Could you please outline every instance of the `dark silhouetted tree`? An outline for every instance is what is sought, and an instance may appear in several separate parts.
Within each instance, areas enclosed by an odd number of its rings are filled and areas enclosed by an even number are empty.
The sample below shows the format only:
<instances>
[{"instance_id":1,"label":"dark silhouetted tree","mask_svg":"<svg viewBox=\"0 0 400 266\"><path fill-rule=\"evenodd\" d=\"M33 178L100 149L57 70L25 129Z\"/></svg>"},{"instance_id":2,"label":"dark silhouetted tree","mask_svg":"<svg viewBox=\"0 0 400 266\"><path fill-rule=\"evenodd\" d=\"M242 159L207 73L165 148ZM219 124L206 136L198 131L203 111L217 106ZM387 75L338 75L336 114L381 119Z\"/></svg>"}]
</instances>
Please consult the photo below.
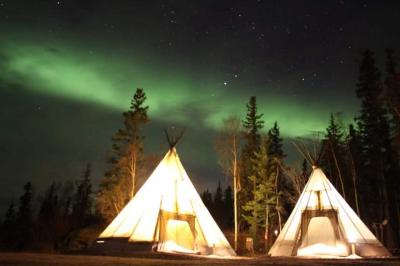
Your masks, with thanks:
<instances>
[{"instance_id":1,"label":"dark silhouetted tree","mask_svg":"<svg viewBox=\"0 0 400 266\"><path fill-rule=\"evenodd\" d=\"M74 227L78 228L84 226L88 221L92 213L92 201L93 203L92 194L92 185L90 180L91 168L90 164L87 164L84 174L78 185L75 193L73 197L72 212Z\"/></svg>"},{"instance_id":2,"label":"dark silhouetted tree","mask_svg":"<svg viewBox=\"0 0 400 266\"><path fill-rule=\"evenodd\" d=\"M33 226L33 211L32 207L33 201L33 190L31 182L27 182L23 187L24 191L23 195L20 197L18 210L16 218L16 245L17 249L21 249L25 248L30 244L32 240Z\"/></svg>"},{"instance_id":3,"label":"dark silhouetted tree","mask_svg":"<svg viewBox=\"0 0 400 266\"><path fill-rule=\"evenodd\" d=\"M342 195L353 207L354 205L348 201L352 199L352 185L350 171L350 167L348 163L348 157L345 138L345 133L340 118L340 114L331 114L329 122L324 139L322 141L323 152L321 160L321 166L333 184Z\"/></svg>"},{"instance_id":4,"label":"dark silhouetted tree","mask_svg":"<svg viewBox=\"0 0 400 266\"><path fill-rule=\"evenodd\" d=\"M233 192L231 186L227 186L225 190L224 189L224 193L223 202L224 200L223 209L223 213L224 227L227 228L232 228L233 226L234 218L233 199Z\"/></svg>"},{"instance_id":5,"label":"dark silhouetted tree","mask_svg":"<svg viewBox=\"0 0 400 266\"><path fill-rule=\"evenodd\" d=\"M53 183L46 189L41 202L37 218L35 233L35 240L40 243L37 244L41 249L52 250L57 248L57 245L60 240L60 238L66 234L65 230L61 230L60 223L69 222L69 217L61 217L62 211L58 193L59 193L60 184Z\"/></svg>"},{"instance_id":6,"label":"dark silhouetted tree","mask_svg":"<svg viewBox=\"0 0 400 266\"><path fill-rule=\"evenodd\" d=\"M223 193L221 185L219 180L218 185L213 198L213 206L215 217L216 222L217 220L218 225L222 227L223 225L223 221L224 217L223 216L224 212L224 208Z\"/></svg>"},{"instance_id":7,"label":"dark silhouetted tree","mask_svg":"<svg viewBox=\"0 0 400 266\"><path fill-rule=\"evenodd\" d=\"M1 233L0 237L1 243L1 247L4 249L11 249L15 248L16 228L16 217L15 206L13 202L9 205L9 206L5 214L4 220L1 227Z\"/></svg>"},{"instance_id":8,"label":"dark silhouetted tree","mask_svg":"<svg viewBox=\"0 0 400 266\"><path fill-rule=\"evenodd\" d=\"M210 193L208 189L204 191L201 194L201 198L204 204L210 212L212 214L214 214L214 210L213 197L211 193Z\"/></svg>"},{"instance_id":9,"label":"dark silhouetted tree","mask_svg":"<svg viewBox=\"0 0 400 266\"><path fill-rule=\"evenodd\" d=\"M351 187L353 190L353 196L354 208L359 216L361 216L360 204L359 199L359 191L360 184L358 180L358 176L361 172L362 150L360 138L358 131L355 129L353 124L350 124L348 134L346 139L348 156L350 167L350 173L352 181Z\"/></svg>"}]
</instances>

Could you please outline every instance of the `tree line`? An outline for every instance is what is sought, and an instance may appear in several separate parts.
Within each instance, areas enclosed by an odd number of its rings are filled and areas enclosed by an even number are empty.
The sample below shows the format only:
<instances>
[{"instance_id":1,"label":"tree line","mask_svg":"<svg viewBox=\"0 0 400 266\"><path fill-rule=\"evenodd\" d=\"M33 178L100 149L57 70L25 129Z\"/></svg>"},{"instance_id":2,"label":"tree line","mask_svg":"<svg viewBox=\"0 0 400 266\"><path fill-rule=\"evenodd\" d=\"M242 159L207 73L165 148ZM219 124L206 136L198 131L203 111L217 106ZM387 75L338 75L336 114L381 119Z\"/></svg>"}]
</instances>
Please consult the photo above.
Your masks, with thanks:
<instances>
[{"instance_id":1,"label":"tree line","mask_svg":"<svg viewBox=\"0 0 400 266\"><path fill-rule=\"evenodd\" d=\"M322 139L318 140L320 148L318 164L345 199L382 242L390 248L399 247L400 206L399 187L400 111L400 74L394 52L388 49L386 53L386 66L384 74L377 68L373 52L364 51L359 67L359 75L355 92L361 104L359 113L350 124L345 124L339 113L332 113ZM201 194L203 201L221 228L232 233L235 250L243 249L243 236L252 236L256 251L265 252L270 248L293 208L310 174L311 164L305 159L294 165L287 165L278 121L266 126L264 114L259 111L256 96L252 96L244 108L245 117L228 116L223 122L214 143L219 163L224 174L232 180L224 190L219 183L214 193L207 190ZM144 89L138 88L132 99L130 109L123 113L123 126L112 136L112 145L108 158L108 169L100 181L99 188L94 192L90 180L90 165L85 171L81 179L75 182L53 183L40 195L38 207L34 205L34 191L29 181L24 187L24 191L17 204L11 203L2 223L0 233L2 247L15 249L40 248L40 245L57 250L67 246L81 237L81 232L87 228L97 226L101 228L113 219L136 193L140 184L151 172L160 158L156 155L145 152L143 128L150 122ZM99 229L92 234L92 238L99 234Z\"/></svg>"},{"instance_id":2,"label":"tree line","mask_svg":"<svg viewBox=\"0 0 400 266\"><path fill-rule=\"evenodd\" d=\"M69 181L62 183L53 183L45 189L43 193L39 195L35 195L35 191L31 182L27 182L23 187L23 192L17 203L12 202L9 206L6 212L1 226L0 237L0 248L8 250L36 250L51 251L69 248L79 230L97 222L97 218L94 214L92 208L93 199L92 186L90 178L91 170L89 163L82 176L79 180ZM76 243L76 245L82 245L78 248L85 248L87 243Z\"/></svg>"}]
</instances>

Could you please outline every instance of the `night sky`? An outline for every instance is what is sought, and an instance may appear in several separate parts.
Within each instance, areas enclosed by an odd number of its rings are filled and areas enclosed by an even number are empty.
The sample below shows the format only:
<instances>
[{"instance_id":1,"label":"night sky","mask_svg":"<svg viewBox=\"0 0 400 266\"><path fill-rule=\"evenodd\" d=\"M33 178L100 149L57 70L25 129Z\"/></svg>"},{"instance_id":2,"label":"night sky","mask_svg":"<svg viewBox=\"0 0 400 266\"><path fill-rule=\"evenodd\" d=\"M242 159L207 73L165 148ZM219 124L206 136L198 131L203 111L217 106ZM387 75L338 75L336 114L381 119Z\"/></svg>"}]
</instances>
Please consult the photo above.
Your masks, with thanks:
<instances>
[{"instance_id":1,"label":"night sky","mask_svg":"<svg viewBox=\"0 0 400 266\"><path fill-rule=\"evenodd\" d=\"M400 1L207 1L86 1L82 0L36 1L0 0L0 176L1 180L0 211L19 195L23 184L31 179L38 193L53 180L78 179L89 161L93 167L92 181L97 184L106 167L106 156L111 144L111 136L122 124L121 113L129 108L131 98L137 87L143 87L147 95L151 121L146 130L146 150L162 155L166 152L167 146L162 128L167 127L188 128L178 148L183 164L199 190L213 188L218 180L225 181L219 170L213 148L213 139L223 118L233 114L244 118L246 101L255 94L268 130L274 121L278 121L282 135L288 139L298 136L306 137L326 128L330 113L341 112L344 122L350 122L360 107L354 93L361 51L368 48L375 51L381 68L384 63L384 49L388 47L396 49L400 46L400 29L399 25ZM293 158L293 149L286 145L288 154Z\"/></svg>"}]
</instances>

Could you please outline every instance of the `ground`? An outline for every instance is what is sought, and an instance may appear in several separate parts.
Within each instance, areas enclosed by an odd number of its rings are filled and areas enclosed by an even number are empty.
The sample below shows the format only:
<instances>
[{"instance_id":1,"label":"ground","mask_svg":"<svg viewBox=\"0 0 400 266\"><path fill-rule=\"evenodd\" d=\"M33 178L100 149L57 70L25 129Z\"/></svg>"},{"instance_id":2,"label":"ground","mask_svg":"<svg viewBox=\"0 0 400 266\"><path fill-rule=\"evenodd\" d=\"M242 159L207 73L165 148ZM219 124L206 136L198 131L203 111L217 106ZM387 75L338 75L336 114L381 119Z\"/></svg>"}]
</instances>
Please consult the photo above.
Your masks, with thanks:
<instances>
[{"instance_id":1,"label":"ground","mask_svg":"<svg viewBox=\"0 0 400 266\"><path fill-rule=\"evenodd\" d=\"M116 265L120 266L129 265L164 265L171 266L194 265L238 265L242 266L251 265L261 265L292 266L296 265L303 266L308 265L312 266L321 265L337 265L341 266L346 265L361 265L366 266L385 265L389 266L400 265L400 258L382 259L368 259L354 260L332 259L307 259L285 258L270 258L266 257L250 258L222 259L209 259L169 257L161 258L136 258L118 257L100 256L78 255L61 255L33 253L0 253L0 265L28 265L35 266L39 265L43 266L50 265L62 266L73 265Z\"/></svg>"}]
</instances>

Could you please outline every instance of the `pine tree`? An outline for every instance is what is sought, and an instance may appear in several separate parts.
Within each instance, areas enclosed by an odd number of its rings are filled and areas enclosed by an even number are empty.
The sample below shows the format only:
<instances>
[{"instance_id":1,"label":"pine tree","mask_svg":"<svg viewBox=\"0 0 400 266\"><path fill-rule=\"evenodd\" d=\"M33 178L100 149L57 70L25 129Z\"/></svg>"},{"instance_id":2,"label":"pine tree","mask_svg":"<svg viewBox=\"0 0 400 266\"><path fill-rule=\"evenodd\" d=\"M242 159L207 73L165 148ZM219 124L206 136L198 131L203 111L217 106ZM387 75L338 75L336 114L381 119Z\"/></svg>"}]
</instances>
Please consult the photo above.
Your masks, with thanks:
<instances>
[{"instance_id":1,"label":"pine tree","mask_svg":"<svg viewBox=\"0 0 400 266\"><path fill-rule=\"evenodd\" d=\"M32 201L33 199L33 190L31 182L27 182L23 187L24 191L23 195L19 198L19 206L17 215L16 220L16 244L18 249L26 248L30 243L32 239L33 217Z\"/></svg>"},{"instance_id":2,"label":"pine tree","mask_svg":"<svg viewBox=\"0 0 400 266\"><path fill-rule=\"evenodd\" d=\"M56 219L59 214L59 204L58 195L56 187L56 183L52 183L45 193L39 209L38 218L40 222L50 223L54 223L55 218Z\"/></svg>"},{"instance_id":3,"label":"pine tree","mask_svg":"<svg viewBox=\"0 0 400 266\"><path fill-rule=\"evenodd\" d=\"M215 217L216 222L217 220L218 225L222 227L223 225L223 221L224 217L223 216L224 208L223 193L220 181L219 180L217 188L214 195L213 202Z\"/></svg>"},{"instance_id":4,"label":"pine tree","mask_svg":"<svg viewBox=\"0 0 400 266\"><path fill-rule=\"evenodd\" d=\"M5 214L5 217L3 223L2 229L5 230L10 227L10 226L15 225L15 218L16 220L15 213L15 206L13 202L12 201L8 208Z\"/></svg>"},{"instance_id":5,"label":"pine tree","mask_svg":"<svg viewBox=\"0 0 400 266\"><path fill-rule=\"evenodd\" d=\"M147 98L142 88L138 88L135 93L131 102L130 110L123 113L124 119L124 127L116 132L113 138L112 155L110 160L111 168L104 176L100 184L100 188L96 200L96 207L105 220L111 220L125 205L134 195L136 190L136 179L140 170L143 170L144 159L143 149L144 137L141 132L144 125L149 122L148 113L148 106L144 105Z\"/></svg>"},{"instance_id":6,"label":"pine tree","mask_svg":"<svg viewBox=\"0 0 400 266\"><path fill-rule=\"evenodd\" d=\"M252 197L243 207L246 212L243 217L249 226L249 234L253 237L255 245L258 246L261 240L260 236L269 236L271 231L271 226L270 221L276 214L275 210L276 202L275 180L275 176L267 171L269 158L266 145L262 145L257 153L255 152L253 160L253 167L254 175L247 177L253 186ZM271 243L267 240L266 245L267 250Z\"/></svg>"},{"instance_id":7,"label":"pine tree","mask_svg":"<svg viewBox=\"0 0 400 266\"><path fill-rule=\"evenodd\" d=\"M358 216L361 216L360 210L359 195L359 189L360 185L358 181L358 176L361 172L361 167L360 163L362 159L361 148L360 136L357 130L355 129L353 124L350 124L349 127L348 135L346 139L347 146L348 152L348 156L350 164L350 169L352 181L352 185L354 201L354 206Z\"/></svg>"},{"instance_id":8,"label":"pine tree","mask_svg":"<svg viewBox=\"0 0 400 266\"><path fill-rule=\"evenodd\" d=\"M15 246L16 224L16 219L15 206L13 202L9 205L9 206L5 214L4 220L1 227L1 232L0 239L1 247L4 249L13 249Z\"/></svg>"},{"instance_id":9,"label":"pine tree","mask_svg":"<svg viewBox=\"0 0 400 266\"><path fill-rule=\"evenodd\" d=\"M386 227L385 234L386 245L389 247L394 247L398 245L398 222L395 218L394 207L392 204L394 202L392 188L391 184L396 183L392 180L397 174L397 167L396 156L391 144L390 127L388 120L387 113L381 98L382 92L381 74L375 65L374 55L371 51L364 52L362 61L360 65L360 74L356 92L361 101L361 113L357 120L358 126L360 130L360 137L362 149L362 173L360 177L361 189L361 201L365 204L364 209L367 216L365 220L372 224L372 222L379 222L385 219L389 221Z\"/></svg>"},{"instance_id":10,"label":"pine tree","mask_svg":"<svg viewBox=\"0 0 400 266\"><path fill-rule=\"evenodd\" d=\"M322 146L324 152L321 159L321 165L320 165L327 174L328 177L345 199L350 192L346 191L346 189L351 182L349 184L348 174L348 167L346 164L347 161L344 135L345 133L340 121L339 115L331 114L328 127L327 127L325 136L322 142Z\"/></svg>"},{"instance_id":11,"label":"pine tree","mask_svg":"<svg viewBox=\"0 0 400 266\"><path fill-rule=\"evenodd\" d=\"M212 194L210 193L208 189L207 189L201 193L201 198L204 204L213 216L214 212L214 207Z\"/></svg>"},{"instance_id":12,"label":"pine tree","mask_svg":"<svg viewBox=\"0 0 400 266\"><path fill-rule=\"evenodd\" d=\"M248 152L249 157L254 157L254 154L251 153L259 149L261 136L260 135L259 130L263 128L265 122L261 119L263 115L258 113L257 106L256 97L252 96L249 101L250 102L246 105L247 109L246 119L243 122L243 126L246 130L245 134L246 144L243 152Z\"/></svg>"},{"instance_id":13,"label":"pine tree","mask_svg":"<svg viewBox=\"0 0 400 266\"><path fill-rule=\"evenodd\" d=\"M223 202L224 200L223 207L223 213L224 227L227 228L232 228L233 224L234 217L234 213L233 204L234 206L233 197L233 192L231 186L227 186L225 190L224 189L224 193Z\"/></svg>"},{"instance_id":14,"label":"pine tree","mask_svg":"<svg viewBox=\"0 0 400 266\"><path fill-rule=\"evenodd\" d=\"M92 210L92 185L90 180L91 168L90 164L87 164L84 174L82 178L79 183L73 198L72 210L72 214L74 222L74 226L77 227L84 226L89 218L91 214Z\"/></svg>"},{"instance_id":15,"label":"pine tree","mask_svg":"<svg viewBox=\"0 0 400 266\"><path fill-rule=\"evenodd\" d=\"M61 236L66 234L65 230L61 230L60 224L64 223L69 223L68 217L61 217L61 206L58 193L59 191L60 185L53 182L46 190L41 201L35 228L36 233L35 239L39 244L47 249L57 249L57 242L60 240Z\"/></svg>"},{"instance_id":16,"label":"pine tree","mask_svg":"<svg viewBox=\"0 0 400 266\"><path fill-rule=\"evenodd\" d=\"M287 213L290 213L291 207L290 202L283 197L282 198L278 197L285 191L287 191L291 188L285 177L280 170L283 165L283 161L286 156L283 151L283 140L280 136L280 130L277 122L275 121L274 125L268 132L268 139L266 144L268 148L268 173L273 176L274 176L275 180L276 204L274 212L277 214L275 218L271 222L272 225L278 227L280 230L282 227L282 221L283 217L281 217Z\"/></svg>"},{"instance_id":17,"label":"pine tree","mask_svg":"<svg viewBox=\"0 0 400 266\"><path fill-rule=\"evenodd\" d=\"M264 122L262 119L263 114L258 114L257 106L256 97L252 96L246 106L247 108L246 118L243 122L243 126L245 130L244 135L244 145L242 149L241 158L241 182L240 180L241 189L238 200L239 202L238 206L243 206L253 199L253 192L255 188L254 183L258 182L251 180L251 177L257 178L254 171L255 171L254 163L256 155L259 152L261 144L261 138L260 131L263 127ZM241 216L249 217L249 213L246 213L246 209L242 208L244 212Z\"/></svg>"},{"instance_id":18,"label":"pine tree","mask_svg":"<svg viewBox=\"0 0 400 266\"><path fill-rule=\"evenodd\" d=\"M280 136L280 130L277 122L275 121L273 126L268 132L268 142L269 140L268 152L269 156L273 156L274 158L279 160L281 161L286 156L283 151L283 140Z\"/></svg>"}]
</instances>

